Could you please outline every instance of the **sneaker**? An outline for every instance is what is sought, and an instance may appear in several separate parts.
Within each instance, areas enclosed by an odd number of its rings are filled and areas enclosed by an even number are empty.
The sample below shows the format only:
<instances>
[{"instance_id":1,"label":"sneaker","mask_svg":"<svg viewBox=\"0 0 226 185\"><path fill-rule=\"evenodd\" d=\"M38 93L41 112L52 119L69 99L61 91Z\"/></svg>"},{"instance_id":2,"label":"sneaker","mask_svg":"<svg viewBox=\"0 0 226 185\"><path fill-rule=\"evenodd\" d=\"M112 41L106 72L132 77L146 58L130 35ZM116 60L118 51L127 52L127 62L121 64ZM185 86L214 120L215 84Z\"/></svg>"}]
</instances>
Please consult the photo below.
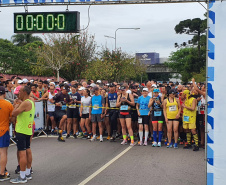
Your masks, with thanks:
<instances>
[{"instance_id":1,"label":"sneaker","mask_svg":"<svg viewBox=\"0 0 226 185\"><path fill-rule=\"evenodd\" d=\"M19 174L20 172L20 165L18 165L15 171L15 174Z\"/></svg>"},{"instance_id":2,"label":"sneaker","mask_svg":"<svg viewBox=\"0 0 226 185\"><path fill-rule=\"evenodd\" d=\"M83 132L80 132L78 136L76 137L81 138L83 137Z\"/></svg>"},{"instance_id":3,"label":"sneaker","mask_svg":"<svg viewBox=\"0 0 226 185\"><path fill-rule=\"evenodd\" d=\"M110 140L111 136L109 136L108 135L107 140Z\"/></svg>"},{"instance_id":4,"label":"sneaker","mask_svg":"<svg viewBox=\"0 0 226 185\"><path fill-rule=\"evenodd\" d=\"M99 141L100 137L100 136L98 136L97 138Z\"/></svg>"},{"instance_id":5,"label":"sneaker","mask_svg":"<svg viewBox=\"0 0 226 185\"><path fill-rule=\"evenodd\" d=\"M185 149L191 149L193 147L189 144L184 144L186 145L182 148Z\"/></svg>"},{"instance_id":6,"label":"sneaker","mask_svg":"<svg viewBox=\"0 0 226 185\"><path fill-rule=\"evenodd\" d=\"M10 177L10 173L7 171L5 171L5 175L8 177Z\"/></svg>"},{"instance_id":7,"label":"sneaker","mask_svg":"<svg viewBox=\"0 0 226 185\"><path fill-rule=\"evenodd\" d=\"M157 146L160 147L161 147L161 142L158 142Z\"/></svg>"},{"instance_id":8,"label":"sneaker","mask_svg":"<svg viewBox=\"0 0 226 185\"><path fill-rule=\"evenodd\" d=\"M67 134L66 138L67 140L70 136L70 134Z\"/></svg>"},{"instance_id":9,"label":"sneaker","mask_svg":"<svg viewBox=\"0 0 226 185\"><path fill-rule=\"evenodd\" d=\"M23 180L19 175L17 178L13 179L10 180L11 183L27 183L27 181L26 176Z\"/></svg>"},{"instance_id":10,"label":"sneaker","mask_svg":"<svg viewBox=\"0 0 226 185\"><path fill-rule=\"evenodd\" d=\"M89 137L87 135L83 135L82 139L87 139Z\"/></svg>"},{"instance_id":11,"label":"sneaker","mask_svg":"<svg viewBox=\"0 0 226 185\"><path fill-rule=\"evenodd\" d=\"M87 139L91 139L91 135L89 135L88 134Z\"/></svg>"},{"instance_id":12,"label":"sneaker","mask_svg":"<svg viewBox=\"0 0 226 185\"><path fill-rule=\"evenodd\" d=\"M143 146L147 146L148 145L147 141L144 141L144 142Z\"/></svg>"},{"instance_id":13,"label":"sneaker","mask_svg":"<svg viewBox=\"0 0 226 185\"><path fill-rule=\"evenodd\" d=\"M130 145L131 146L135 146L135 142L131 142Z\"/></svg>"},{"instance_id":14,"label":"sneaker","mask_svg":"<svg viewBox=\"0 0 226 185\"><path fill-rule=\"evenodd\" d=\"M103 138L100 138L100 142L103 142Z\"/></svg>"},{"instance_id":15,"label":"sneaker","mask_svg":"<svg viewBox=\"0 0 226 185\"><path fill-rule=\"evenodd\" d=\"M143 145L143 141L140 141L139 144L141 147Z\"/></svg>"},{"instance_id":16,"label":"sneaker","mask_svg":"<svg viewBox=\"0 0 226 185\"><path fill-rule=\"evenodd\" d=\"M75 134L73 135L74 139L77 139L77 135Z\"/></svg>"},{"instance_id":17,"label":"sneaker","mask_svg":"<svg viewBox=\"0 0 226 185\"><path fill-rule=\"evenodd\" d=\"M33 173L32 166L30 172L32 175L34 172Z\"/></svg>"},{"instance_id":18,"label":"sneaker","mask_svg":"<svg viewBox=\"0 0 226 185\"><path fill-rule=\"evenodd\" d=\"M66 142L65 141L63 137L58 137L58 141L62 142Z\"/></svg>"},{"instance_id":19,"label":"sneaker","mask_svg":"<svg viewBox=\"0 0 226 185\"><path fill-rule=\"evenodd\" d=\"M119 135L116 131L116 139L117 137L118 139Z\"/></svg>"},{"instance_id":20,"label":"sneaker","mask_svg":"<svg viewBox=\"0 0 226 185\"><path fill-rule=\"evenodd\" d=\"M181 142L178 144L183 145L184 145L184 142L183 141L179 141Z\"/></svg>"},{"instance_id":21,"label":"sneaker","mask_svg":"<svg viewBox=\"0 0 226 185\"><path fill-rule=\"evenodd\" d=\"M0 175L0 182L5 181L10 179L10 177L8 177L5 173L4 175Z\"/></svg>"},{"instance_id":22,"label":"sneaker","mask_svg":"<svg viewBox=\"0 0 226 185\"><path fill-rule=\"evenodd\" d=\"M96 137L92 137L91 141L90 139L91 142L96 141Z\"/></svg>"},{"instance_id":23,"label":"sneaker","mask_svg":"<svg viewBox=\"0 0 226 185\"><path fill-rule=\"evenodd\" d=\"M111 137L110 140L110 142L114 142L116 138L115 137Z\"/></svg>"},{"instance_id":24,"label":"sneaker","mask_svg":"<svg viewBox=\"0 0 226 185\"><path fill-rule=\"evenodd\" d=\"M168 146L167 144L167 148L172 148L173 146L173 144L171 142Z\"/></svg>"},{"instance_id":25,"label":"sneaker","mask_svg":"<svg viewBox=\"0 0 226 185\"><path fill-rule=\"evenodd\" d=\"M153 142L152 147L156 147L157 146L157 142Z\"/></svg>"},{"instance_id":26,"label":"sneaker","mask_svg":"<svg viewBox=\"0 0 226 185\"><path fill-rule=\"evenodd\" d=\"M166 137L164 144L165 145L167 145L168 141L168 139Z\"/></svg>"},{"instance_id":27,"label":"sneaker","mask_svg":"<svg viewBox=\"0 0 226 185\"><path fill-rule=\"evenodd\" d=\"M178 149L178 143L174 143L174 148L177 149Z\"/></svg>"},{"instance_id":28,"label":"sneaker","mask_svg":"<svg viewBox=\"0 0 226 185\"><path fill-rule=\"evenodd\" d=\"M123 140L121 143L121 145L126 145L127 144L127 140Z\"/></svg>"},{"instance_id":29,"label":"sneaker","mask_svg":"<svg viewBox=\"0 0 226 185\"><path fill-rule=\"evenodd\" d=\"M55 135L55 133L53 129L51 132L51 135Z\"/></svg>"},{"instance_id":30,"label":"sneaker","mask_svg":"<svg viewBox=\"0 0 226 185\"><path fill-rule=\"evenodd\" d=\"M33 179L32 178L31 173L28 175L26 175L26 179L29 180Z\"/></svg>"},{"instance_id":31,"label":"sneaker","mask_svg":"<svg viewBox=\"0 0 226 185\"><path fill-rule=\"evenodd\" d=\"M68 132L64 131L63 130L62 135L66 135L67 133Z\"/></svg>"},{"instance_id":32,"label":"sneaker","mask_svg":"<svg viewBox=\"0 0 226 185\"><path fill-rule=\"evenodd\" d=\"M194 146L193 151L199 151L199 146L195 145Z\"/></svg>"}]
</instances>

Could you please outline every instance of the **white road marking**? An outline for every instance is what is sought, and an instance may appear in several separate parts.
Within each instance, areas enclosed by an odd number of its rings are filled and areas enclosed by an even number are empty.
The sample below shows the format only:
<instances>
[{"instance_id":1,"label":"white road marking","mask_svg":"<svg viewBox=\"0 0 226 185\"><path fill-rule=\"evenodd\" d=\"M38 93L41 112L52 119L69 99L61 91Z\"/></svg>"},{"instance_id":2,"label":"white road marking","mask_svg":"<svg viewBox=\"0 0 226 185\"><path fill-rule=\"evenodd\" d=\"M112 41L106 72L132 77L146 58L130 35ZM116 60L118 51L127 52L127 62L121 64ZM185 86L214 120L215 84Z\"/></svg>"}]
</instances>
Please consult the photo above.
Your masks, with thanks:
<instances>
[{"instance_id":1,"label":"white road marking","mask_svg":"<svg viewBox=\"0 0 226 185\"><path fill-rule=\"evenodd\" d=\"M127 148L111 160L95 172L84 180L79 184L77 185L85 185L87 183L99 174L109 166L121 157L130 150L133 146L130 146ZM137 143L136 141L135 146Z\"/></svg>"}]
</instances>

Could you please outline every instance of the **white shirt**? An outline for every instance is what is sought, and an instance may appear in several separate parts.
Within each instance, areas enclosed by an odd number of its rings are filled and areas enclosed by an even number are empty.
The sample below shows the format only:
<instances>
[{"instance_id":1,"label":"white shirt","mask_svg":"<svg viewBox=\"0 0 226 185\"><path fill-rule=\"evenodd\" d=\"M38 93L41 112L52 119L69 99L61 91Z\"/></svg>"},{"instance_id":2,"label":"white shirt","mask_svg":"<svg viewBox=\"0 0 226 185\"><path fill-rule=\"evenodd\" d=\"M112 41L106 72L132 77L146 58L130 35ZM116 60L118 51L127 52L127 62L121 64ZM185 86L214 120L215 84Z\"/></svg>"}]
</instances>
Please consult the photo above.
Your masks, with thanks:
<instances>
[{"instance_id":1,"label":"white shirt","mask_svg":"<svg viewBox=\"0 0 226 185\"><path fill-rule=\"evenodd\" d=\"M84 104L82 105L86 107L83 107L82 114L88 114L89 112L89 107L87 106L90 106L91 102L91 98L89 95L87 98L83 97L81 99L81 103Z\"/></svg>"}]
</instances>

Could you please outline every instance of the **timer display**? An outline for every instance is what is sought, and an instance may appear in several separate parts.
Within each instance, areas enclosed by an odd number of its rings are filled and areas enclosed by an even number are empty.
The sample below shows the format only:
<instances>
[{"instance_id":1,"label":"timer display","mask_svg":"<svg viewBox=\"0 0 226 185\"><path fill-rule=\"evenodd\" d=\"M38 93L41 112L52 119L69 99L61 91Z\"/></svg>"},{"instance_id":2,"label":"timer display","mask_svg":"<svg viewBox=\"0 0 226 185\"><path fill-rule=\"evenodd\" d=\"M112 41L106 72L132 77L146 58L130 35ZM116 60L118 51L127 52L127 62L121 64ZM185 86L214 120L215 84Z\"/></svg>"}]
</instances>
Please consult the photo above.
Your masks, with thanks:
<instances>
[{"instance_id":1,"label":"timer display","mask_svg":"<svg viewBox=\"0 0 226 185\"><path fill-rule=\"evenodd\" d=\"M14 13L14 33L78 33L80 29L80 13L76 11L72 11L74 12L46 12L18 13Z\"/></svg>"}]
</instances>

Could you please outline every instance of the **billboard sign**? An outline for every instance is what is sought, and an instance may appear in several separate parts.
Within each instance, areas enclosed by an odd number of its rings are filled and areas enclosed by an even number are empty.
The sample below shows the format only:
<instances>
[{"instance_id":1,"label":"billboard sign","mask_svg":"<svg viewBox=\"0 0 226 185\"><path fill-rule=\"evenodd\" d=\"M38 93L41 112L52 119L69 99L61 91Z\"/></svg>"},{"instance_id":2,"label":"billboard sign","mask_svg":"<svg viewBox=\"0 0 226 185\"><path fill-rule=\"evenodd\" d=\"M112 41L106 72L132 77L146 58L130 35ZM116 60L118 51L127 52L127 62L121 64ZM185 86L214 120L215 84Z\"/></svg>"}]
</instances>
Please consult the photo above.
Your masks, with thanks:
<instances>
[{"instance_id":1,"label":"billboard sign","mask_svg":"<svg viewBox=\"0 0 226 185\"><path fill-rule=\"evenodd\" d=\"M152 52L154 53L136 53L136 59L140 60L143 64L150 65L155 64L159 64L160 59L159 58L159 53L158 53Z\"/></svg>"}]
</instances>

